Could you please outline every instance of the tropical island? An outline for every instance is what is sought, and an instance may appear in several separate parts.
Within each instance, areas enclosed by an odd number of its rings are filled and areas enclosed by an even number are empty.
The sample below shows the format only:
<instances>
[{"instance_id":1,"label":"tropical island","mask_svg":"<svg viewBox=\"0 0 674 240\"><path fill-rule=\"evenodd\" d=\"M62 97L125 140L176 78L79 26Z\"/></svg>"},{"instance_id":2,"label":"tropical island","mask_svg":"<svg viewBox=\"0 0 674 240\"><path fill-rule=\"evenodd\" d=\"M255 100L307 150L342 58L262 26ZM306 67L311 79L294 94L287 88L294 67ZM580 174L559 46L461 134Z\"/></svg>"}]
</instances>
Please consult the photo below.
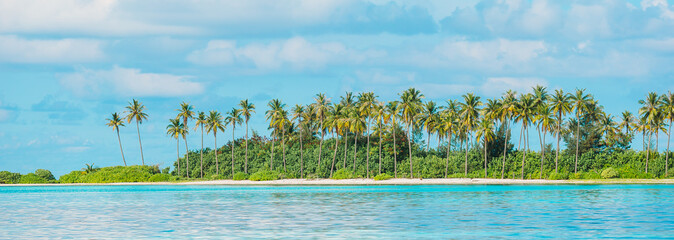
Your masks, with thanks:
<instances>
[{"instance_id":1,"label":"tropical island","mask_svg":"<svg viewBox=\"0 0 674 240\"><path fill-rule=\"evenodd\" d=\"M375 93L367 92L356 95L350 92L334 101L323 94L318 93L310 104L288 107L279 98L269 101L264 111L272 136L263 136L254 130L249 133L248 122L257 109L255 104L245 100L224 114L217 111L198 111L188 103L180 103L175 119L167 119L166 134L176 140L176 160L171 167L145 166L139 127L148 119L143 103L133 98L123 113L113 113L106 121L117 135L123 166L98 168L92 164L56 178L48 170L42 169L23 175L6 171L0 172L0 183L103 183L126 182L199 182L207 180L237 180L266 181L284 179L371 179L377 181L398 178L421 179L460 178L540 180L627 179L671 179L669 142L674 112L674 94L648 93L639 103L642 107L635 113L624 111L618 119L603 110L603 106L582 88L569 93L561 89L550 90L537 85L530 93L505 92L501 98L484 99L472 93L465 94L459 99L451 99L444 103L423 100L425 95L413 88L406 90L394 101L380 101ZM127 123L136 125L142 165L128 166L119 132ZM199 134L202 140L198 149L189 149L187 134ZM643 137L641 150L631 149L636 133ZM667 135L667 149L658 149L658 140L661 133ZM219 132L221 138L231 132L231 138L223 145L217 145ZM204 137L214 137L215 147L203 146ZM245 131L244 138L235 138L235 131ZM531 140L529 132L534 132L538 139ZM436 146L430 146L431 137L438 142ZM533 144L539 151L531 150ZM650 180L637 182L658 182ZM467 181L453 181L460 184Z\"/></svg>"}]
</instances>

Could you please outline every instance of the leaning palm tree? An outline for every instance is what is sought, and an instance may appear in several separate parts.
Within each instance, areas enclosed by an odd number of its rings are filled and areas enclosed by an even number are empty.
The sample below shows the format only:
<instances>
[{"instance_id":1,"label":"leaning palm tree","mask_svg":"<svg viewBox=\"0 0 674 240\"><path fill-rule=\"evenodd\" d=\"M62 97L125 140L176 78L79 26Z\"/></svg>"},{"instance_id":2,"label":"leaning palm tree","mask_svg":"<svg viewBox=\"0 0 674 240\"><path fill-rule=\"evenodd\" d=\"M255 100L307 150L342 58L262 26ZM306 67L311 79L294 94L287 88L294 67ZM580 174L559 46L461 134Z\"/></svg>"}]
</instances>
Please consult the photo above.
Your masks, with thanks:
<instances>
[{"instance_id":1,"label":"leaning palm tree","mask_svg":"<svg viewBox=\"0 0 674 240\"><path fill-rule=\"evenodd\" d=\"M127 166L124 155L122 147L121 142L119 131L119 127L121 126L125 126L122 119L120 117L118 113L112 113L112 114L111 118L105 119L109 122L105 124L111 127L116 131L120 148L121 153L123 160L124 165Z\"/></svg>"},{"instance_id":2,"label":"leaning palm tree","mask_svg":"<svg viewBox=\"0 0 674 240\"><path fill-rule=\"evenodd\" d=\"M558 171L558 162L560 150L559 143L560 143L563 120L564 115L570 113L572 109L571 103L571 99L569 95L565 93L560 89L556 89L555 93L552 97L551 102L552 111L556 114L557 119L556 120L556 124L557 128L555 134L557 139L557 143L555 161L555 173L559 172Z\"/></svg>"},{"instance_id":3,"label":"leaning palm tree","mask_svg":"<svg viewBox=\"0 0 674 240\"><path fill-rule=\"evenodd\" d=\"M400 111L399 102L395 101L390 101L386 106L386 111L387 113L385 117L385 122L390 122L391 128L390 134L391 132L393 139L393 153L394 157L393 161L394 165L394 177L397 178L397 156L396 137L396 133L397 121L399 114Z\"/></svg>"},{"instance_id":4,"label":"leaning palm tree","mask_svg":"<svg viewBox=\"0 0 674 240\"><path fill-rule=\"evenodd\" d=\"M228 113L226 118L225 119L225 124L227 125L231 125L232 129L232 133L231 152L231 159L232 169L231 168L232 175L232 179L234 175L234 159L235 131L236 125L240 125L241 124L243 120L241 116L241 111L238 109L232 108L232 110Z\"/></svg>"},{"instance_id":5,"label":"leaning palm tree","mask_svg":"<svg viewBox=\"0 0 674 240\"><path fill-rule=\"evenodd\" d=\"M487 178L487 143L491 141L492 141L495 136L494 134L493 123L492 119L489 118L491 117L485 116L479 124L479 125L476 132L477 143L481 139L483 143L484 151L484 177Z\"/></svg>"},{"instance_id":6,"label":"leaning palm tree","mask_svg":"<svg viewBox=\"0 0 674 240\"><path fill-rule=\"evenodd\" d=\"M542 142L543 144L541 150L541 161L539 174L539 178L542 179L543 167L543 162L545 158L545 138L548 132L552 132L555 125L557 125L556 121L554 117L553 109L550 105L546 103L538 106L538 113L535 117L535 120L538 124L542 133Z\"/></svg>"},{"instance_id":7,"label":"leaning palm tree","mask_svg":"<svg viewBox=\"0 0 674 240\"><path fill-rule=\"evenodd\" d=\"M576 113L576 118L578 122L577 126L576 135L576 151L575 156L574 173L577 173L578 155L579 150L580 130L581 121L580 118L583 113L588 110L589 103L593 101L591 96L589 94L585 94L585 89L577 89L574 95L570 97L572 108Z\"/></svg>"},{"instance_id":8,"label":"leaning palm tree","mask_svg":"<svg viewBox=\"0 0 674 240\"><path fill-rule=\"evenodd\" d=\"M317 166L320 167L321 163L322 153L322 145L324 141L325 130L324 126L327 112L330 105L330 99L326 97L324 93L318 93L314 99L315 101L314 105L315 105L315 114L319 121L320 125L319 130L321 133L321 139L319 145L319 153Z\"/></svg>"},{"instance_id":9,"label":"leaning palm tree","mask_svg":"<svg viewBox=\"0 0 674 240\"><path fill-rule=\"evenodd\" d=\"M304 125L302 119L305 116L306 112L305 107L299 104L298 104L293 107L292 111L293 117L292 116L292 121L297 121L298 130L299 134L300 146L300 178L303 178L303 150L302 133L304 129L303 127Z\"/></svg>"},{"instance_id":10,"label":"leaning palm tree","mask_svg":"<svg viewBox=\"0 0 674 240\"><path fill-rule=\"evenodd\" d=\"M420 108L422 103L421 101L424 97L424 95L414 88L410 88L399 95L401 99L400 104L402 118L405 122L407 134L408 142L409 157L410 171L410 178L414 178L413 177L412 156L411 145L412 140L411 129L415 128L414 123L413 125L414 120L419 113Z\"/></svg>"},{"instance_id":11,"label":"leaning palm tree","mask_svg":"<svg viewBox=\"0 0 674 240\"><path fill-rule=\"evenodd\" d=\"M177 161L178 165L177 170L178 176L181 176L180 169L180 162L179 145L179 141L180 137L184 137L186 135L186 131L185 124L181 123L179 119L170 119L170 124L166 126L167 134L168 135L176 139L177 143Z\"/></svg>"},{"instance_id":12,"label":"leaning palm tree","mask_svg":"<svg viewBox=\"0 0 674 240\"><path fill-rule=\"evenodd\" d=\"M139 124L143 124L141 123L145 120L147 120L148 114L144 112L145 108L145 106L137 100L132 98L132 102L129 102L129 106L126 107L127 111L126 110L127 116L126 115L127 121L129 124L132 120L136 122L139 141L141 155L142 165L144 165L144 160L142 144L139 129Z\"/></svg>"},{"instance_id":13,"label":"leaning palm tree","mask_svg":"<svg viewBox=\"0 0 674 240\"><path fill-rule=\"evenodd\" d=\"M245 164L244 171L247 175L248 171L248 166L247 168L248 162L248 123L252 114L255 113L255 106L253 103L249 103L247 98L246 100L241 100L241 102L239 103L241 114L244 118L245 123L246 127L245 142Z\"/></svg>"},{"instance_id":14,"label":"leaning palm tree","mask_svg":"<svg viewBox=\"0 0 674 240\"><path fill-rule=\"evenodd\" d=\"M529 144L528 137L528 131L527 127L532 123L535 115L535 100L532 94L521 94L519 100L516 105L516 121L520 121L523 127L521 131L520 138L521 140L524 135L524 148L521 166L521 179L524 179L524 165Z\"/></svg>"},{"instance_id":15,"label":"leaning palm tree","mask_svg":"<svg viewBox=\"0 0 674 240\"><path fill-rule=\"evenodd\" d=\"M192 106L187 103L184 102L180 104L180 108L176 110L179 112L177 118L182 118L185 129L188 129L188 121L189 119L193 119L195 114L193 111L193 106ZM186 151L186 161L188 165L186 170L187 172L187 176L189 179L189 151L188 144L186 138L187 132L186 130L183 136L183 138L185 143Z\"/></svg>"},{"instance_id":16,"label":"leaning palm tree","mask_svg":"<svg viewBox=\"0 0 674 240\"><path fill-rule=\"evenodd\" d=\"M667 144L667 149L665 161L665 177L669 176L668 175L668 160L670 153L671 128L674 120L674 94L671 92L666 93L668 94L662 96L661 106L661 110L663 115L666 120L669 120L669 128L667 132L668 139Z\"/></svg>"},{"instance_id":17,"label":"leaning palm tree","mask_svg":"<svg viewBox=\"0 0 674 240\"><path fill-rule=\"evenodd\" d=\"M219 175L219 164L218 157L217 136L217 132L220 132L219 131L224 133L225 129L225 125L223 125L223 118L219 112L215 111L210 111L207 120L206 128L208 134L212 131L214 136L215 154L216 170L216 174Z\"/></svg>"},{"instance_id":18,"label":"leaning palm tree","mask_svg":"<svg viewBox=\"0 0 674 240\"><path fill-rule=\"evenodd\" d=\"M471 131L476 127L479 116L479 107L482 103L480 101L480 97L476 96L472 93L470 93L463 95L464 102L459 103L460 107L460 125L464 127L465 133L469 136ZM467 178L468 160L468 137L466 137L466 150L465 155L464 174Z\"/></svg>"},{"instance_id":19,"label":"leaning palm tree","mask_svg":"<svg viewBox=\"0 0 674 240\"><path fill-rule=\"evenodd\" d=\"M199 112L197 117L196 120L195 127L194 129L200 128L201 130L201 138L200 159L200 178L203 178L203 151L204 133L203 135L205 125L208 125L208 123L206 115L204 112Z\"/></svg>"}]
</instances>

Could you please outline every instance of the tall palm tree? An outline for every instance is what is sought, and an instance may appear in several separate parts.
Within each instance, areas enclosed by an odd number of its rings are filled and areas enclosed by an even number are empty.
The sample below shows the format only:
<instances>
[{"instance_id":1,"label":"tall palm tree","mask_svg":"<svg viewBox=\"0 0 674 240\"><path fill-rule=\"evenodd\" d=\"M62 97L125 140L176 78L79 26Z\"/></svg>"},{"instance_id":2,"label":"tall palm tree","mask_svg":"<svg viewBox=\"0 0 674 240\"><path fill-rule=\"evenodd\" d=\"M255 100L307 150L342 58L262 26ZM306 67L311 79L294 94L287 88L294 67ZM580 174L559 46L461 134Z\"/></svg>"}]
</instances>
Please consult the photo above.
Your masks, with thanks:
<instances>
[{"instance_id":1,"label":"tall palm tree","mask_svg":"<svg viewBox=\"0 0 674 240\"><path fill-rule=\"evenodd\" d=\"M604 142L606 146L611 147L613 141L612 139L618 131L618 129L617 125L613 119L613 116L610 114L605 114L605 112L600 120L599 126L599 130L602 134L604 137Z\"/></svg>"},{"instance_id":2,"label":"tall palm tree","mask_svg":"<svg viewBox=\"0 0 674 240\"><path fill-rule=\"evenodd\" d=\"M179 138L185 136L187 131L184 124L179 121L181 120L177 119L170 119L170 124L166 126L167 134L168 135L176 139L177 143L177 157L178 169L177 167L178 176L181 176L180 169L180 164L179 143Z\"/></svg>"},{"instance_id":3,"label":"tall palm tree","mask_svg":"<svg viewBox=\"0 0 674 240\"><path fill-rule=\"evenodd\" d=\"M505 128L504 135L504 140L503 153L502 164L501 179L505 178L504 177L505 163L506 161L507 145L509 141L508 137L510 134L510 130L509 126L511 122L515 112L516 102L517 101L516 96L516 92L509 90L502 96L500 114L497 119L500 120Z\"/></svg>"},{"instance_id":4,"label":"tall palm tree","mask_svg":"<svg viewBox=\"0 0 674 240\"><path fill-rule=\"evenodd\" d=\"M533 91L535 102L535 112L534 110L535 115L540 115L539 110L542 110L541 106L548 103L547 102L549 97L547 92L546 87L545 87L538 85L534 87L533 86ZM539 143L542 150L545 146L545 144L541 135L541 131L540 123L536 117L535 117L533 122L536 126L536 128L539 138Z\"/></svg>"},{"instance_id":5,"label":"tall palm tree","mask_svg":"<svg viewBox=\"0 0 674 240\"><path fill-rule=\"evenodd\" d=\"M482 140L484 149L484 177L487 178L487 143L493 140L494 136L493 122L491 118L486 115L484 116L477 129L476 136L478 140L477 141L479 144L480 139Z\"/></svg>"},{"instance_id":6,"label":"tall palm tree","mask_svg":"<svg viewBox=\"0 0 674 240\"><path fill-rule=\"evenodd\" d=\"M225 118L225 124L227 125L231 125L232 129L232 133L231 152L231 161L232 169L231 168L232 175L232 179L234 175L234 155L235 135L235 131L236 125L240 125L243 121L242 117L241 116L241 111L238 109L232 108L232 109L227 115Z\"/></svg>"},{"instance_id":7,"label":"tall palm tree","mask_svg":"<svg viewBox=\"0 0 674 240\"><path fill-rule=\"evenodd\" d=\"M460 115L461 121L460 123L464 128L466 135L469 136L471 131L476 127L479 116L479 108L482 104L480 101L480 96L475 96L472 92L467 94L463 95L464 101L460 103ZM465 177L467 177L468 161L467 162L468 153L468 136L466 140L465 164L464 165Z\"/></svg>"},{"instance_id":8,"label":"tall palm tree","mask_svg":"<svg viewBox=\"0 0 674 240\"><path fill-rule=\"evenodd\" d=\"M395 101L390 101L386 106L386 111L387 113L385 117L385 122L390 122L391 127L391 131L390 131L393 137L393 141L394 169L394 177L397 178L397 155L396 138L396 134L397 120L400 111L399 102Z\"/></svg>"},{"instance_id":9,"label":"tall palm tree","mask_svg":"<svg viewBox=\"0 0 674 240\"><path fill-rule=\"evenodd\" d=\"M358 108L354 108L349 114L349 129L353 134L354 132L354 145L353 166L353 170L355 174L356 169L357 151L357 143L359 135L364 131L365 127L365 119L363 115L361 114L364 112L359 111Z\"/></svg>"},{"instance_id":10,"label":"tall palm tree","mask_svg":"<svg viewBox=\"0 0 674 240\"><path fill-rule=\"evenodd\" d=\"M588 110L589 103L593 101L591 96L589 94L585 94L585 89L576 89L575 94L570 97L572 108L576 113L576 118L578 122L577 126L576 135L576 151L575 156L574 173L577 173L578 155L579 150L580 130L581 121L580 118L583 113Z\"/></svg>"},{"instance_id":11,"label":"tall palm tree","mask_svg":"<svg viewBox=\"0 0 674 240\"><path fill-rule=\"evenodd\" d=\"M244 118L245 123L246 127L245 142L245 164L244 171L247 175L248 173L248 166L247 168L248 162L248 123L252 114L255 113L255 106L254 104L249 102L248 99L244 99L246 100L241 100L241 102L239 103L241 114Z\"/></svg>"},{"instance_id":12,"label":"tall palm tree","mask_svg":"<svg viewBox=\"0 0 674 240\"><path fill-rule=\"evenodd\" d=\"M297 121L298 130L299 134L300 146L300 178L303 178L303 150L302 133L304 129L304 123L302 119L305 115L306 114L305 107L299 104L297 104L293 107L292 112L293 116L292 121Z\"/></svg>"},{"instance_id":13,"label":"tall palm tree","mask_svg":"<svg viewBox=\"0 0 674 240\"><path fill-rule=\"evenodd\" d=\"M287 129L291 126L291 123L288 118L288 113L285 109L281 109L275 121L274 122L274 126L275 124L277 130L281 130L282 155L283 165L284 172L287 172L286 165L286 153L285 142L286 138L285 134Z\"/></svg>"},{"instance_id":14,"label":"tall palm tree","mask_svg":"<svg viewBox=\"0 0 674 240\"><path fill-rule=\"evenodd\" d=\"M545 138L548 132L552 132L554 128L557 124L555 119L553 110L552 106L547 103L545 103L538 106L538 113L535 117L535 121L538 123L539 127L542 132L542 137L541 160L539 175L539 178L542 179L543 167L543 162L545 158Z\"/></svg>"},{"instance_id":15,"label":"tall palm tree","mask_svg":"<svg viewBox=\"0 0 674 240\"><path fill-rule=\"evenodd\" d=\"M266 111L266 117L270 122L269 128L273 129L272 135L273 135L275 139L280 131L284 131L280 127L279 123L283 123L284 122L279 120L282 116L284 109L285 105L278 99L272 99L268 104L269 110ZM274 146L275 140L272 140L271 158L270 163L270 170L273 170Z\"/></svg>"},{"instance_id":16,"label":"tall palm tree","mask_svg":"<svg viewBox=\"0 0 674 240\"><path fill-rule=\"evenodd\" d=\"M660 97L656 92L651 92L647 95L645 100L639 100L639 104L643 106L638 110L641 117L645 122L649 131L649 139L647 147L647 152L646 165L645 172L648 173L648 168L650 153L651 137L653 132L657 129L655 125L660 117L659 104L660 106Z\"/></svg>"},{"instance_id":17,"label":"tall palm tree","mask_svg":"<svg viewBox=\"0 0 674 240\"><path fill-rule=\"evenodd\" d=\"M414 88L410 88L399 95L401 99L400 104L402 118L405 122L407 130L408 146L409 154L410 174L410 178L413 178L412 155L411 148L412 137L411 132L411 128L414 128L414 120L419 113L420 108L422 103L421 100L425 97L420 91Z\"/></svg>"},{"instance_id":18,"label":"tall palm tree","mask_svg":"<svg viewBox=\"0 0 674 240\"><path fill-rule=\"evenodd\" d=\"M210 111L207 119L206 130L207 128L207 133L213 132L214 138L215 151L216 171L216 175L219 175L219 166L218 155L217 136L217 132L220 132L219 131L224 133L225 129L225 125L223 125L223 118L219 112L215 111Z\"/></svg>"},{"instance_id":19,"label":"tall palm tree","mask_svg":"<svg viewBox=\"0 0 674 240\"><path fill-rule=\"evenodd\" d=\"M335 104L330 108L330 113L327 119L327 125L333 134L333 136L335 139L335 143L333 151L333 158L330 171L330 177L331 179L334 171L334 167L336 159L339 141L339 136L342 130L340 124L342 112L344 110L342 104Z\"/></svg>"},{"instance_id":20,"label":"tall palm tree","mask_svg":"<svg viewBox=\"0 0 674 240\"><path fill-rule=\"evenodd\" d=\"M314 105L315 105L315 114L319 121L320 125L319 130L321 133L321 139L319 145L319 150L318 163L317 168L321 166L322 150L322 145L324 141L324 137L325 133L324 125L329 106L330 106L330 99L326 97L324 93L318 93L314 99L315 101Z\"/></svg>"},{"instance_id":21,"label":"tall palm tree","mask_svg":"<svg viewBox=\"0 0 674 240\"><path fill-rule=\"evenodd\" d=\"M185 141L186 152L186 156L187 167L186 171L188 179L189 177L189 151L188 144L186 138L188 126L188 121L189 119L193 119L195 114L193 111L193 106L192 106L187 103L184 102L180 104L180 108L176 110L179 112L177 118L182 118L184 126L186 130L184 136L183 134L184 143Z\"/></svg>"},{"instance_id":22,"label":"tall palm tree","mask_svg":"<svg viewBox=\"0 0 674 240\"><path fill-rule=\"evenodd\" d=\"M556 153L555 160L555 173L558 173L558 162L560 150L559 143L560 143L563 120L564 115L570 113L572 109L571 103L571 99L570 95L565 93L560 89L556 89L554 94L551 100L551 106L552 110L556 115L557 119L555 120L557 121L555 134L557 139Z\"/></svg>"},{"instance_id":23,"label":"tall palm tree","mask_svg":"<svg viewBox=\"0 0 674 240\"><path fill-rule=\"evenodd\" d=\"M425 104L422 104L421 109L421 113L417 117L417 124L421 126L426 130L427 134L427 147L426 151L430 151L430 140L431 134L436 127L439 120L438 115L439 108L434 101L430 101Z\"/></svg>"},{"instance_id":24,"label":"tall palm tree","mask_svg":"<svg viewBox=\"0 0 674 240\"><path fill-rule=\"evenodd\" d=\"M127 123L129 123L133 120L136 122L140 148L141 155L142 165L144 165L144 160L142 144L139 129L139 124L143 124L141 123L145 120L147 120L148 114L144 112L145 110L145 106L137 100L132 98L132 102L129 102L129 106L126 107L127 111L126 110L127 116L126 115L127 121Z\"/></svg>"},{"instance_id":25,"label":"tall palm tree","mask_svg":"<svg viewBox=\"0 0 674 240\"><path fill-rule=\"evenodd\" d=\"M457 125L457 102L453 100L448 100L447 105L440 115L439 124L440 129L447 134L448 140L447 145L445 173L444 177L447 178L448 173L449 159L452 141L452 137Z\"/></svg>"},{"instance_id":26,"label":"tall palm tree","mask_svg":"<svg viewBox=\"0 0 674 240\"><path fill-rule=\"evenodd\" d=\"M197 117L196 120L195 127L194 129L200 128L201 130L201 138L200 159L200 177L203 178L203 151L204 133L203 135L205 125L208 125L208 120L205 113L203 112L199 112Z\"/></svg>"},{"instance_id":27,"label":"tall palm tree","mask_svg":"<svg viewBox=\"0 0 674 240\"><path fill-rule=\"evenodd\" d=\"M373 111L376 107L377 103L376 99L376 95L372 92L368 92L366 93L361 93L359 96L360 114L361 114L365 121L365 129L367 137L366 154L366 177L369 178L370 170L369 172L370 143L369 124L371 120L375 113Z\"/></svg>"},{"instance_id":28,"label":"tall palm tree","mask_svg":"<svg viewBox=\"0 0 674 240\"><path fill-rule=\"evenodd\" d=\"M375 118L377 128L376 129L376 134L378 134L379 140L379 146L378 144L379 152L379 162L378 167L379 169L378 174L381 174L382 149L382 134L386 131L384 127L386 115L386 109L383 102L380 102L376 105L375 105L373 113Z\"/></svg>"},{"instance_id":29,"label":"tall palm tree","mask_svg":"<svg viewBox=\"0 0 674 240\"><path fill-rule=\"evenodd\" d=\"M669 176L668 175L668 160L670 153L671 128L674 120L674 94L671 92L666 93L668 94L662 96L661 107L661 111L665 119L669 121L669 128L667 132L668 139L667 144L667 149L665 165L665 177Z\"/></svg>"},{"instance_id":30,"label":"tall palm tree","mask_svg":"<svg viewBox=\"0 0 674 240\"><path fill-rule=\"evenodd\" d=\"M527 127L532 123L535 115L535 100L533 95L529 94L521 94L519 100L516 105L516 121L520 121L523 127L520 136L521 139L524 133L524 143L525 143L522 160L521 169L521 179L524 179L524 165L529 144L528 137L528 131Z\"/></svg>"},{"instance_id":31,"label":"tall palm tree","mask_svg":"<svg viewBox=\"0 0 674 240\"><path fill-rule=\"evenodd\" d=\"M111 127L116 131L117 135L121 153L123 160L124 165L127 166L124 155L122 147L121 142L119 131L119 127L121 126L125 126L122 119L120 117L118 113L112 113L112 117L105 120L109 122L105 124Z\"/></svg>"}]
</instances>

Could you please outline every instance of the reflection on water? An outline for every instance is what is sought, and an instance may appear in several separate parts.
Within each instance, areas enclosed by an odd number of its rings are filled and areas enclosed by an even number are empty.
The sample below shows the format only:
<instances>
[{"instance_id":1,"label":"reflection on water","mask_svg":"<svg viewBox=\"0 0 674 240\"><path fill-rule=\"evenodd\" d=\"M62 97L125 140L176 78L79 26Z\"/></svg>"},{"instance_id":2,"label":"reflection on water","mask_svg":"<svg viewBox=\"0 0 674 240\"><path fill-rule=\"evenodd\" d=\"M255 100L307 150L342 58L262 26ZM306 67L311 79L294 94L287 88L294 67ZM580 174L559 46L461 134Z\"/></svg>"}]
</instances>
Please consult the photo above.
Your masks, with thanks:
<instances>
[{"instance_id":1,"label":"reflection on water","mask_svg":"<svg viewBox=\"0 0 674 240\"><path fill-rule=\"evenodd\" d=\"M287 238L291 239L304 238L423 238L428 239L501 237L508 238L671 238L674 231L674 186L660 185L528 186L330 186L316 187L294 186L61 186L39 187L0 187L0 238L128 238Z\"/></svg>"}]
</instances>

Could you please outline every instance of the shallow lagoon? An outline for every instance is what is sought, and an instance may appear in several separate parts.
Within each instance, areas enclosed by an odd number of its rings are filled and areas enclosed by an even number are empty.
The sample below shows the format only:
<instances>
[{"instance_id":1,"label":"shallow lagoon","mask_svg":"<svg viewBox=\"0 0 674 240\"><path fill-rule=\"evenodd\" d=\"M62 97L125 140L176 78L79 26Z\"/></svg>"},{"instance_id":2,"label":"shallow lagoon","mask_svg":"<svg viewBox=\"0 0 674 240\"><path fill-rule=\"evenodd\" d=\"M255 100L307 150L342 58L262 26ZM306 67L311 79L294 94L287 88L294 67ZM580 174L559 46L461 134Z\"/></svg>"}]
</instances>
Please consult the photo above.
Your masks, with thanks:
<instances>
[{"instance_id":1,"label":"shallow lagoon","mask_svg":"<svg viewBox=\"0 0 674 240\"><path fill-rule=\"evenodd\" d=\"M549 238L637 238L641 239L670 238L674 235L674 185L455 185L439 186L420 186L58 186L0 187L0 237L5 238L134 238L291 238L423 238L428 239L501 237L514 239Z\"/></svg>"}]
</instances>

